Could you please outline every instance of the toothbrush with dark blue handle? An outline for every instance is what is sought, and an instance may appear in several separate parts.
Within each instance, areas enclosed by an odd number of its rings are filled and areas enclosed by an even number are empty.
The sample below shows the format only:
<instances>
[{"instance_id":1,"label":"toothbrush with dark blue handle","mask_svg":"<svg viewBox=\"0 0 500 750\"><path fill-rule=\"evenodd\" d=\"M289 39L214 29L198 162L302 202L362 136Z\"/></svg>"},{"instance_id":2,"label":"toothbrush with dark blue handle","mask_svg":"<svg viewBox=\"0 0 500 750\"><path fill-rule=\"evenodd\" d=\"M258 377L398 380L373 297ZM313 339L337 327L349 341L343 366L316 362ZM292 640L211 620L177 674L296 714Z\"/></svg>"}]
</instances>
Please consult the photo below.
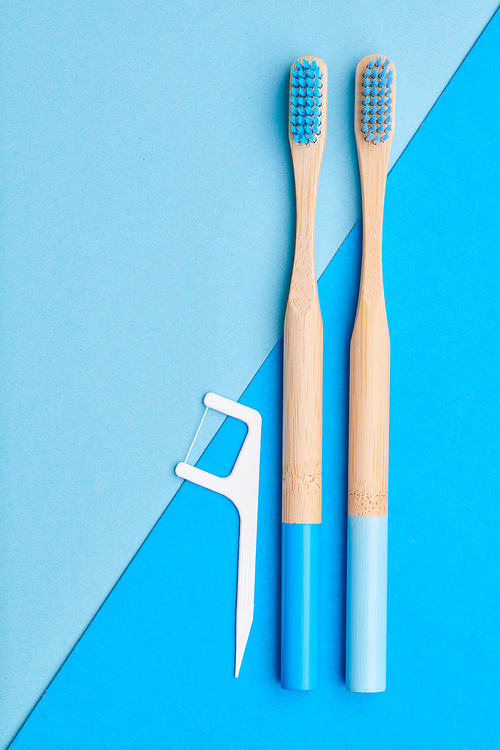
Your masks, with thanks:
<instances>
[{"instance_id":1,"label":"toothbrush with dark blue handle","mask_svg":"<svg viewBox=\"0 0 500 750\"><path fill-rule=\"evenodd\" d=\"M307 57L294 61L290 77L289 135L295 178L297 219L294 263L285 320L284 347L282 569L281 688L292 690L310 690L318 687L320 678L320 552L322 453L322 384L323 332L316 277L314 251L314 234L317 190L326 137L327 81L328 75L325 63L317 58Z\"/></svg>"}]
</instances>

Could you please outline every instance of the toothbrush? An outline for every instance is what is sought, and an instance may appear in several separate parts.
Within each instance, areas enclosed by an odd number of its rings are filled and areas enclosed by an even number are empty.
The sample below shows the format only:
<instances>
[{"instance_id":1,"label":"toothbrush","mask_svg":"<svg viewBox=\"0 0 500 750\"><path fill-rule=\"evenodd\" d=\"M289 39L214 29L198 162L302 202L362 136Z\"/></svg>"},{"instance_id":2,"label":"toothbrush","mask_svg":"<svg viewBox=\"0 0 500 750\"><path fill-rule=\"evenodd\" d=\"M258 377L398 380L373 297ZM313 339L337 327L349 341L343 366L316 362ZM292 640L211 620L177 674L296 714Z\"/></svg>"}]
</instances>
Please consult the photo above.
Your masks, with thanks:
<instances>
[{"instance_id":1,"label":"toothbrush","mask_svg":"<svg viewBox=\"0 0 500 750\"><path fill-rule=\"evenodd\" d=\"M363 214L363 250L359 297L350 350L349 464L348 473L347 610L346 637L346 683L349 690L357 692L379 692L385 690L386 680L388 465L390 343L384 296L382 273L382 230L385 188L389 156L393 138L395 87L395 66L389 59L379 55L369 55L361 60L356 69L355 92L355 133L360 170Z\"/></svg>"},{"instance_id":2,"label":"toothbrush","mask_svg":"<svg viewBox=\"0 0 500 750\"><path fill-rule=\"evenodd\" d=\"M317 190L326 137L327 91L328 72L324 62L315 57L301 57L291 66L289 106L289 137L295 177L296 197L296 244L291 283L285 318L284 348L282 566L281 673L281 688L292 690L309 690L319 687L319 640L321 491L322 467L322 380L323 334L314 260L314 233Z\"/></svg>"}]
</instances>

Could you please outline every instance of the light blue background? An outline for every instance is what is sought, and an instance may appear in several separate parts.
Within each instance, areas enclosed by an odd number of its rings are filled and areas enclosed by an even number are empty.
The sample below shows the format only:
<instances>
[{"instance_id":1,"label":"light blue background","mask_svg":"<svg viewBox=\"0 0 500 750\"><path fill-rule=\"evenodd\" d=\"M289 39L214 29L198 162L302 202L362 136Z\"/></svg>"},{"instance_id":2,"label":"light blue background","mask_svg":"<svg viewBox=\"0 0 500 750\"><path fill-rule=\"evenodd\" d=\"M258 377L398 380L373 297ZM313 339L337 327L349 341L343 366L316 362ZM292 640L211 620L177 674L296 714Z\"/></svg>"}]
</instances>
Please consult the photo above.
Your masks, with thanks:
<instances>
[{"instance_id":1,"label":"light blue background","mask_svg":"<svg viewBox=\"0 0 500 750\"><path fill-rule=\"evenodd\" d=\"M237 512L226 499L189 483L183 485L13 743L12 750L150 750L167 747L212 749L299 748L374 750L466 750L497 747L500 728L497 682L498 666L499 534L496 521L499 405L497 395L500 366L497 324L500 315L498 236L500 229L497 192L499 156L492 151L490 125L497 113L489 72L495 68L500 40L499 12L466 60L388 178L384 238L385 287L392 346L390 463L387 692L375 695L348 693L344 683L346 527L346 461L348 354L359 280L361 233L358 223L322 277L319 286L325 333L322 564L322 687L304 695L281 690L279 679L280 544L281 520L281 342L275 347L241 399L262 413L262 454L254 622L238 680L233 677L237 536ZM223 475L229 471L242 432L228 419L199 462L202 468ZM476 119L475 137L464 146L463 131L449 126L459 100L465 123ZM474 88L476 97L462 96Z\"/></svg>"},{"instance_id":2,"label":"light blue background","mask_svg":"<svg viewBox=\"0 0 500 750\"><path fill-rule=\"evenodd\" d=\"M303 3L255 3L246 8L229 2L168 4L140 2L4 3L1 14L2 249L0 278L2 422L0 569L3 585L0 635L1 741L5 744L46 685L178 487L172 465L185 454L201 409L201 396L210 389L237 399L279 337L293 245L293 186L286 134L286 83L288 67L296 55L314 53L327 61L330 71L329 130L318 208L317 241L318 271L322 271L359 214L352 126L352 72L358 59L372 49L392 56L398 68L398 116L392 160L397 158L496 7L496 1L384 3L384 10L368 1L344 2L319 2L302 27ZM457 157L466 164L459 175L467 186L469 170L476 169L465 144ZM439 271L443 262L434 232L427 238ZM435 156L420 152L413 168L420 172ZM467 290L464 260L452 268ZM417 211L412 228L417 237L426 225ZM448 136L445 128L435 145L439 153ZM471 251L468 270L474 269L478 258ZM458 388L452 363L447 378ZM480 120L472 114L469 127L475 131ZM427 176L422 191L429 192L434 186ZM407 451L415 450L409 435Z\"/></svg>"}]
</instances>

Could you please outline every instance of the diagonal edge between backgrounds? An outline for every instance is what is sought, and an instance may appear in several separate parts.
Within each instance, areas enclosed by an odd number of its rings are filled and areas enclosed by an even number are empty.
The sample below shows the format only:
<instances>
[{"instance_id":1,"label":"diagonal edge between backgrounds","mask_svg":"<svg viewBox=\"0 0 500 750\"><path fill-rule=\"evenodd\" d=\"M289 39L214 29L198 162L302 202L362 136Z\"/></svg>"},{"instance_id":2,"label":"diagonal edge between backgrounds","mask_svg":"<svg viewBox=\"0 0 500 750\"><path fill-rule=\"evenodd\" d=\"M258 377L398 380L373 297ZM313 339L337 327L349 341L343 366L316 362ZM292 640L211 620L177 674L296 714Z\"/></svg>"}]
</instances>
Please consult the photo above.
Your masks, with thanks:
<instances>
[{"instance_id":1,"label":"diagonal edge between backgrounds","mask_svg":"<svg viewBox=\"0 0 500 750\"><path fill-rule=\"evenodd\" d=\"M181 485L167 502L166 506L152 526L107 594L85 627L43 691L30 710L27 715L6 746L5 750L9 749L28 721L32 714L59 674L105 604L140 552L176 497L183 485ZM390 175L418 133L452 81L471 53L497 13L500 9L499 4L462 60L424 117L390 170ZM239 396L238 401L243 397L281 340L281 336L272 347ZM337 254L357 226L362 217L358 217L330 259L318 280L322 278ZM204 455L218 434L225 421L224 420L203 451L200 458Z\"/></svg>"},{"instance_id":2,"label":"diagonal edge between backgrounds","mask_svg":"<svg viewBox=\"0 0 500 750\"><path fill-rule=\"evenodd\" d=\"M469 49L459 64L450 78L441 91L429 110L425 115L411 137L394 163L388 173L389 176L401 159L443 95L448 87L467 59L488 27L495 16L500 10L500 2L499 4L486 23L474 42ZM347 233L344 239L340 244L318 279L318 281L322 278L339 251L353 231L363 216L359 216L356 220L351 228ZM254 376L255 377L267 359L267 357L256 372ZM249 383L252 383L253 377ZM246 391L246 387L242 394Z\"/></svg>"},{"instance_id":3,"label":"diagonal edge between backgrounds","mask_svg":"<svg viewBox=\"0 0 500 750\"><path fill-rule=\"evenodd\" d=\"M445 85L435 101L422 120L406 145L390 169L388 175L389 176L399 162L445 92L448 87L471 53L497 13L500 11L500 3L488 20L478 36L457 67L453 74ZM347 233L318 278L318 282L323 277L338 253L358 224L362 217L360 215L356 220L351 228ZM237 400L240 401L272 353L283 337L282 335L273 346L251 378ZM202 456L215 438L222 425L221 425L200 456ZM177 491L172 497L168 504L175 498Z\"/></svg>"}]
</instances>

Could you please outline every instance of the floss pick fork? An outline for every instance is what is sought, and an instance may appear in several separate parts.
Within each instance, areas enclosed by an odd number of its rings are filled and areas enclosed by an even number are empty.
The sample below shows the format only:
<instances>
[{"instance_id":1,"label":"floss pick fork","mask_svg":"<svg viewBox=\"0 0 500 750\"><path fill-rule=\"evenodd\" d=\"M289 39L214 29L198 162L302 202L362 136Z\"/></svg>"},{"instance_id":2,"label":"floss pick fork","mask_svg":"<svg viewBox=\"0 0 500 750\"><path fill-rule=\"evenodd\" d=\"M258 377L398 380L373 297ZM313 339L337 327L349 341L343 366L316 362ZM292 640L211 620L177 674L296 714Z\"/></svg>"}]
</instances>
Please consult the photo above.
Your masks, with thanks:
<instances>
[{"instance_id":1,"label":"floss pick fork","mask_svg":"<svg viewBox=\"0 0 500 750\"><path fill-rule=\"evenodd\" d=\"M205 406L246 423L248 431L231 473L226 477L219 477L184 462L178 463L175 468L176 475L200 486L225 496L236 506L240 519L238 561L238 572L236 618L236 636L235 677L238 677L243 656L248 639L253 619L254 601L258 504L261 428L261 416L256 410L213 393L207 393L204 399Z\"/></svg>"}]
</instances>

